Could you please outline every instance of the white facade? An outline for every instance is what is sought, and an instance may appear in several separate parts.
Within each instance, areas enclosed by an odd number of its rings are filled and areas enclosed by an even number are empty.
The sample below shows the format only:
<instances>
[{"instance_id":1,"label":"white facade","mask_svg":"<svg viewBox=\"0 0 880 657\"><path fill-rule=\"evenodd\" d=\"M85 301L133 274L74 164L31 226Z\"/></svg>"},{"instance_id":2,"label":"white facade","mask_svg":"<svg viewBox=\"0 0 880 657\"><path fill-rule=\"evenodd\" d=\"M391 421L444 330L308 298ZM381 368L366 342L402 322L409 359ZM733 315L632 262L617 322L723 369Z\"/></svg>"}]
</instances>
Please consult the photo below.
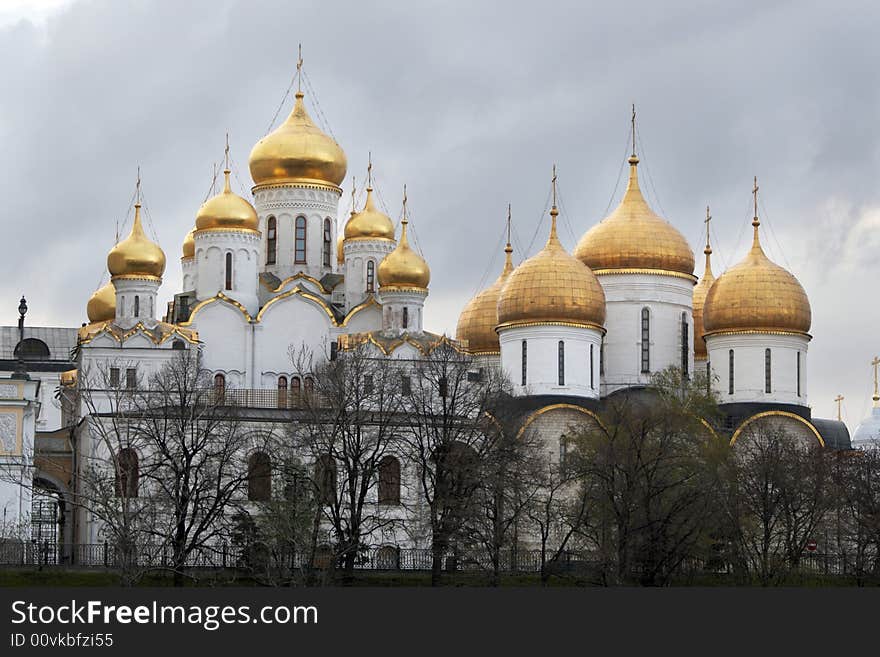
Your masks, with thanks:
<instances>
[{"instance_id":1,"label":"white facade","mask_svg":"<svg viewBox=\"0 0 880 657\"><path fill-rule=\"evenodd\" d=\"M343 248L345 261L343 270L345 278L344 284L346 312L362 303L371 294L375 294L378 290L378 268L383 259L395 249L396 242L391 240L378 238L350 238L343 241Z\"/></svg>"},{"instance_id":2,"label":"white facade","mask_svg":"<svg viewBox=\"0 0 880 657\"><path fill-rule=\"evenodd\" d=\"M688 372L692 372L694 367L693 344L693 289L696 279L692 277L647 273L626 273L600 272L597 277L604 290L606 302L605 336L603 350L602 394L605 395L622 388L648 385L651 374L670 366L682 367L684 354ZM643 312L648 316L647 343L643 339ZM647 348L647 369L643 365L643 351ZM683 343L684 323L686 327L687 342Z\"/></svg>"},{"instance_id":3,"label":"white facade","mask_svg":"<svg viewBox=\"0 0 880 657\"><path fill-rule=\"evenodd\" d=\"M194 233L196 273L194 281L197 299L201 300L209 298L220 292L238 301L251 313L256 313L259 308L257 288L259 283L260 249L261 241L259 233L249 230L223 229L198 230Z\"/></svg>"},{"instance_id":4,"label":"white facade","mask_svg":"<svg viewBox=\"0 0 880 657\"><path fill-rule=\"evenodd\" d=\"M34 474L34 452L35 424L39 409L37 400L40 384L38 380L6 378L0 380L0 538L24 537L24 533L30 531L28 526L31 510L31 484Z\"/></svg>"},{"instance_id":5,"label":"white facade","mask_svg":"<svg viewBox=\"0 0 880 657\"><path fill-rule=\"evenodd\" d=\"M161 281L149 278L123 277L114 277L113 282L116 292L116 322L121 326L130 327L141 321L147 321L155 318L157 294Z\"/></svg>"},{"instance_id":6,"label":"white facade","mask_svg":"<svg viewBox=\"0 0 880 657\"><path fill-rule=\"evenodd\" d=\"M599 371L599 358L602 334L600 329L590 327L548 323L538 325L505 327L499 331L502 368L513 384L514 395L562 395L595 399L599 397L600 382Z\"/></svg>"},{"instance_id":7,"label":"white facade","mask_svg":"<svg viewBox=\"0 0 880 657\"><path fill-rule=\"evenodd\" d=\"M706 336L707 350L715 388L721 404L747 402L789 404L808 406L807 385L807 356L809 337L802 334L751 333L723 333ZM731 353L733 357L733 376L731 381Z\"/></svg>"},{"instance_id":8,"label":"white facade","mask_svg":"<svg viewBox=\"0 0 880 657\"><path fill-rule=\"evenodd\" d=\"M428 293L426 289L414 288L395 289L391 288L381 288L382 315L383 319L382 324L383 331L394 334L408 333L417 335L423 333L423 313L424 303Z\"/></svg>"}]
</instances>

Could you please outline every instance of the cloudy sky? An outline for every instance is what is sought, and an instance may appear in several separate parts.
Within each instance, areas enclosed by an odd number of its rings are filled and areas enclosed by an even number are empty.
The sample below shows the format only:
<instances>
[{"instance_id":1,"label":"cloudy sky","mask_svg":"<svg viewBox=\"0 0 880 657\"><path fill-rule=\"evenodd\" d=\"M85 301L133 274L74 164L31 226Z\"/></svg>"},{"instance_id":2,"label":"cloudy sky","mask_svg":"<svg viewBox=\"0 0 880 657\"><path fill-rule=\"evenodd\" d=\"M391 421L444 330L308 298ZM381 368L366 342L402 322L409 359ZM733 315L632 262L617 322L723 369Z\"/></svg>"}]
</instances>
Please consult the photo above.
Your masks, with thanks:
<instances>
[{"instance_id":1,"label":"cloudy sky","mask_svg":"<svg viewBox=\"0 0 880 657\"><path fill-rule=\"evenodd\" d=\"M170 257L161 296L167 300L180 287L179 246L210 186L212 165L222 157L224 133L229 130L238 193L249 194L248 153L272 122L294 73L297 44L302 41L313 117L331 130L348 155L349 171L363 180L368 151L372 151L377 185L391 217L399 217L402 184L407 183L416 238L433 271L426 321L431 330L453 332L461 307L478 288L497 275L506 205L512 202L518 259L535 252L544 241L551 164L558 163L563 215L561 235L568 248L620 200L632 102L637 104L643 187L653 207L688 236L702 272L701 246L705 206L712 205L716 275L748 250L752 175L758 175L767 254L800 277L814 308L808 392L816 415L833 416L835 394L845 394L845 418L852 428L870 409L870 358L880 352L880 183L879 8L872 2L683 2L413 2L345 3L326 0L1 0L0 11L0 178L5 274L0 281L0 299L6 299L6 324L15 323L18 295L28 295L31 324L78 326L85 318L85 302L106 275L105 257L118 228L127 233L136 169L140 164L150 231ZM340 213L347 217L349 182Z\"/></svg>"}]
</instances>

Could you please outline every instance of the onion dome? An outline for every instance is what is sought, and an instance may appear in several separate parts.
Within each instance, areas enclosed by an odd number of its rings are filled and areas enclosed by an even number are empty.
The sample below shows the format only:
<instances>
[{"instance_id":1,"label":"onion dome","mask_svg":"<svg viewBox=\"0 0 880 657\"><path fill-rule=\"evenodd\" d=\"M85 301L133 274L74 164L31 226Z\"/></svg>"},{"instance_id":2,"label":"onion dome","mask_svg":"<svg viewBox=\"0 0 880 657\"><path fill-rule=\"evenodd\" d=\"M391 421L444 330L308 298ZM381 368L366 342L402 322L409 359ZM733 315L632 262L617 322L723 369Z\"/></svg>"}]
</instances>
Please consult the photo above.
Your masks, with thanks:
<instances>
[{"instance_id":1,"label":"onion dome","mask_svg":"<svg viewBox=\"0 0 880 657\"><path fill-rule=\"evenodd\" d=\"M473 353L498 353L500 349L499 339L495 329L498 324L498 300L503 287L513 269L511 256L512 250L509 240L505 249L506 258L504 267L500 275L492 285L472 298L464 308L459 318L456 333L456 339L466 343L467 349Z\"/></svg>"},{"instance_id":2,"label":"onion dome","mask_svg":"<svg viewBox=\"0 0 880 657\"><path fill-rule=\"evenodd\" d=\"M880 445L880 387L878 387L878 366L880 366L880 358L875 358L871 361L874 368L874 387L872 399L873 403L871 414L860 423L853 434L852 443L852 447L865 447L875 444Z\"/></svg>"},{"instance_id":3,"label":"onion dome","mask_svg":"<svg viewBox=\"0 0 880 657\"><path fill-rule=\"evenodd\" d=\"M249 161L251 175L256 185L286 182L311 183L338 186L344 179L347 167L346 155L336 141L321 131L314 123L306 111L303 100L304 94L298 90L293 110L286 120L275 130L261 139L252 149Z\"/></svg>"},{"instance_id":4,"label":"onion dome","mask_svg":"<svg viewBox=\"0 0 880 657\"><path fill-rule=\"evenodd\" d=\"M711 267L710 259L712 252L709 235L708 226L711 218L707 206L707 226L706 245L704 251L706 258L704 273L695 287L693 291L694 352L696 358L705 360L708 356L706 344L703 337L704 331L703 312L706 296L715 280Z\"/></svg>"},{"instance_id":5,"label":"onion dome","mask_svg":"<svg viewBox=\"0 0 880 657\"><path fill-rule=\"evenodd\" d=\"M407 236L406 196L404 191L404 211L400 238L395 249L384 258L378 267L377 276L380 287L380 293L382 288L414 288L426 290L430 280L430 270L426 261L409 246Z\"/></svg>"},{"instance_id":6,"label":"onion dome","mask_svg":"<svg viewBox=\"0 0 880 657\"><path fill-rule=\"evenodd\" d=\"M91 296L87 304L87 316L90 323L95 323L115 320L116 310L116 291L112 281L108 281Z\"/></svg>"},{"instance_id":7,"label":"onion dome","mask_svg":"<svg viewBox=\"0 0 880 657\"><path fill-rule=\"evenodd\" d=\"M605 319L605 296L600 283L589 267L566 251L557 237L556 222L558 211L554 202L551 212L551 231L547 242L542 250L519 265L508 277L500 292L497 309L499 325L511 325L535 323L573 323L601 328Z\"/></svg>"},{"instance_id":8,"label":"onion dome","mask_svg":"<svg viewBox=\"0 0 880 657\"><path fill-rule=\"evenodd\" d=\"M634 154L629 158L630 170L629 181L622 201L611 214L584 234L574 251L574 255L594 271L630 269L658 271L677 274L693 275L695 262L694 255L684 236L667 221L656 214L646 202L640 190L637 171L638 157Z\"/></svg>"},{"instance_id":9,"label":"onion dome","mask_svg":"<svg viewBox=\"0 0 880 657\"><path fill-rule=\"evenodd\" d=\"M392 220L386 215L377 209L374 202L372 188L367 186L367 195L365 204L362 210L351 215L344 228L344 239L350 239L365 238L394 240L395 232Z\"/></svg>"},{"instance_id":10,"label":"onion dome","mask_svg":"<svg viewBox=\"0 0 880 657\"><path fill-rule=\"evenodd\" d=\"M798 280L788 271L769 260L762 249L759 239L759 221L756 215L752 222L754 229L753 244L746 258L720 276L708 291L703 310L703 325L705 334L732 331L772 331L793 332L807 334L811 325L811 309L807 295Z\"/></svg>"},{"instance_id":11,"label":"onion dome","mask_svg":"<svg viewBox=\"0 0 880 657\"><path fill-rule=\"evenodd\" d=\"M110 251L107 257L107 264L112 278L123 277L130 277L160 279L164 272L166 261L165 255L161 248L146 236L141 222L140 211L141 206L138 202L135 206L135 215L133 225L129 236L114 246Z\"/></svg>"},{"instance_id":12,"label":"onion dome","mask_svg":"<svg viewBox=\"0 0 880 657\"><path fill-rule=\"evenodd\" d=\"M223 191L206 201L199 209L196 216L196 230L241 230L258 231L259 222L256 210L249 202L231 191L230 180L230 171L227 167L224 171L225 180Z\"/></svg>"},{"instance_id":13,"label":"onion dome","mask_svg":"<svg viewBox=\"0 0 880 657\"><path fill-rule=\"evenodd\" d=\"M186 235L182 245L182 259L189 259L194 257L195 253L195 247L194 234L196 230L194 226Z\"/></svg>"}]
</instances>

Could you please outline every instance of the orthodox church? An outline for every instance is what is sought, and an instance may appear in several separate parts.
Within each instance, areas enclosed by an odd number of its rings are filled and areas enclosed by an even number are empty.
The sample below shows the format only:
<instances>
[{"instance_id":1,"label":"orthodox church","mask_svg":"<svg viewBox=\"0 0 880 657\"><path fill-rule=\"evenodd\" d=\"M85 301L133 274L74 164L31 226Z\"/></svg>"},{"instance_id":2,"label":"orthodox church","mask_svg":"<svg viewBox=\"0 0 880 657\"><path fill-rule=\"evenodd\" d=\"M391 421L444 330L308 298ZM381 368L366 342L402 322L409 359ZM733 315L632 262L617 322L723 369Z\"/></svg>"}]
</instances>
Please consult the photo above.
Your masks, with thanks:
<instances>
[{"instance_id":1,"label":"orthodox church","mask_svg":"<svg viewBox=\"0 0 880 657\"><path fill-rule=\"evenodd\" d=\"M503 268L496 281L464 304L454 338L428 332L422 322L432 274L425 257L409 244L405 193L401 230L378 206L369 178L363 205L338 226L339 203L348 166L344 149L316 125L307 111L304 94L299 90L287 120L253 146L249 160L253 199L245 199L231 191L228 157L223 189L197 209L193 226L181 226L183 288L165 305L156 297L167 265L165 251L145 234L138 196L130 233L107 254L108 283L93 293L86 306L87 322L70 334L64 373L28 369L28 383L13 378L0 385L0 457L29 471L28 457L39 440L37 386L76 386L77 374L109 365L109 385L120 386L151 375L178 350L200 346L216 387L255 406L282 407L314 384L308 372L299 371L290 356L292 348L327 357L354 344L370 344L378 356L408 360L424 357L443 342L472 354L480 366L502 368L522 402L522 429L533 427L552 445L573 422L595 421L605 399L649 386L652 374L674 365L686 375L706 371L725 415L717 432L732 443L754 422L772 422L831 449L850 449L850 436L843 422L813 418L808 401L808 356L812 315L808 295L794 275L768 258L762 247L756 182L752 245L744 259L717 277L712 272L708 225L703 276L696 276L694 252L680 231L650 207L641 193L635 139L624 196L610 215L587 229L571 254L559 242L554 171L550 229L543 249L516 265L508 237ZM880 404L875 382L874 413L858 428L857 443L873 439L880 431ZM29 502L7 482L2 482L0 504L21 514ZM44 477L62 504L72 494L63 472ZM84 523L66 542L98 542L98 535ZM60 414L47 434L77 420L74 413Z\"/></svg>"}]
</instances>

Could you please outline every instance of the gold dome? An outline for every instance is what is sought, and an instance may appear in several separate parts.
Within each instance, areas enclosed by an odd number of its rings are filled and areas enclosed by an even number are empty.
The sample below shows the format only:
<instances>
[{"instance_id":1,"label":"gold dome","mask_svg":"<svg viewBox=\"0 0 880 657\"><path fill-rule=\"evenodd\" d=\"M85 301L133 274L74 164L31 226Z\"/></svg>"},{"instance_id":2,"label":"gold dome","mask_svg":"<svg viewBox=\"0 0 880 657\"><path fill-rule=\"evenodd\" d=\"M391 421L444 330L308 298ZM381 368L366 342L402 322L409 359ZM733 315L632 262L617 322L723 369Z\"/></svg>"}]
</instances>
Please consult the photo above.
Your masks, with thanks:
<instances>
[{"instance_id":1,"label":"gold dome","mask_svg":"<svg viewBox=\"0 0 880 657\"><path fill-rule=\"evenodd\" d=\"M135 206L135 215L132 228L128 237L114 246L107 255L107 264L112 278L121 277L136 277L160 279L164 272L166 261L165 255L161 248L147 237L142 226L140 214L141 206L138 202Z\"/></svg>"},{"instance_id":2,"label":"gold dome","mask_svg":"<svg viewBox=\"0 0 880 657\"><path fill-rule=\"evenodd\" d=\"M584 234L574 251L574 255L594 271L613 269L647 269L693 275L695 263L694 255L683 235L667 221L655 214L643 197L639 186L637 170L638 158L634 155L628 159L631 167L629 181L622 201L611 214Z\"/></svg>"},{"instance_id":3,"label":"gold dome","mask_svg":"<svg viewBox=\"0 0 880 657\"><path fill-rule=\"evenodd\" d=\"M338 144L315 125L305 109L302 92L297 92L294 108L284 123L271 133L260 140L252 149L249 161L251 175L256 185L284 182L298 182L339 185L345 177L347 166L346 156Z\"/></svg>"},{"instance_id":4,"label":"gold dome","mask_svg":"<svg viewBox=\"0 0 880 657\"><path fill-rule=\"evenodd\" d=\"M231 191L230 180L230 171L227 167L224 171L225 180L223 191L206 201L199 209L196 216L196 230L243 230L258 231L259 222L256 210L249 202Z\"/></svg>"},{"instance_id":5,"label":"gold dome","mask_svg":"<svg viewBox=\"0 0 880 657\"><path fill-rule=\"evenodd\" d=\"M115 320L116 308L116 291L112 281L108 281L91 296L87 304L87 316L90 323L110 321Z\"/></svg>"},{"instance_id":6,"label":"gold dome","mask_svg":"<svg viewBox=\"0 0 880 657\"><path fill-rule=\"evenodd\" d=\"M426 261L409 246L407 236L406 196L404 191L404 212L400 239L395 249L384 258L378 267L377 276L381 292L381 288L410 288L427 289L430 279L430 270Z\"/></svg>"},{"instance_id":7,"label":"gold dome","mask_svg":"<svg viewBox=\"0 0 880 657\"><path fill-rule=\"evenodd\" d=\"M500 292L497 309L499 325L525 324L535 322L570 322L602 327L605 319L605 296L600 283L589 267L566 251L558 239L556 228L557 209L554 202L551 212L551 230L547 243L539 253L520 264L508 277Z\"/></svg>"},{"instance_id":8,"label":"gold dome","mask_svg":"<svg viewBox=\"0 0 880 657\"><path fill-rule=\"evenodd\" d=\"M196 229L195 227L189 231L185 237L182 247L182 259L189 259L194 257L195 253L195 249L194 234Z\"/></svg>"},{"instance_id":9,"label":"gold dome","mask_svg":"<svg viewBox=\"0 0 880 657\"><path fill-rule=\"evenodd\" d=\"M704 305L707 293L716 279L712 271L710 258L712 251L709 238L708 225L710 219L708 206L707 209L707 228L706 245L704 251L706 258L705 266L703 275L693 290L693 307L694 347L695 358L704 360L708 358L706 344L703 336L704 332L703 313Z\"/></svg>"},{"instance_id":10,"label":"gold dome","mask_svg":"<svg viewBox=\"0 0 880 657\"><path fill-rule=\"evenodd\" d=\"M508 241L505 250L506 257L504 267L500 275L492 285L472 298L464 308L459 318L456 333L456 339L460 341L466 341L466 347L472 353L498 353L500 349L499 339L495 329L498 324L498 300L503 286L513 269L511 256L512 248Z\"/></svg>"},{"instance_id":11,"label":"gold dome","mask_svg":"<svg viewBox=\"0 0 880 657\"><path fill-rule=\"evenodd\" d=\"M367 187L367 195L364 207L361 211L351 215L344 228L344 239L366 238L394 240L395 232L392 220L376 208L373 198L373 191L372 187Z\"/></svg>"},{"instance_id":12,"label":"gold dome","mask_svg":"<svg viewBox=\"0 0 880 657\"><path fill-rule=\"evenodd\" d=\"M807 334L811 325L811 311L808 298L801 284L791 273L768 259L760 245L758 227L760 223L756 215L753 221L754 230L753 245L745 259L721 275L708 290L703 309L703 326L706 334L730 331L781 331Z\"/></svg>"}]
</instances>

